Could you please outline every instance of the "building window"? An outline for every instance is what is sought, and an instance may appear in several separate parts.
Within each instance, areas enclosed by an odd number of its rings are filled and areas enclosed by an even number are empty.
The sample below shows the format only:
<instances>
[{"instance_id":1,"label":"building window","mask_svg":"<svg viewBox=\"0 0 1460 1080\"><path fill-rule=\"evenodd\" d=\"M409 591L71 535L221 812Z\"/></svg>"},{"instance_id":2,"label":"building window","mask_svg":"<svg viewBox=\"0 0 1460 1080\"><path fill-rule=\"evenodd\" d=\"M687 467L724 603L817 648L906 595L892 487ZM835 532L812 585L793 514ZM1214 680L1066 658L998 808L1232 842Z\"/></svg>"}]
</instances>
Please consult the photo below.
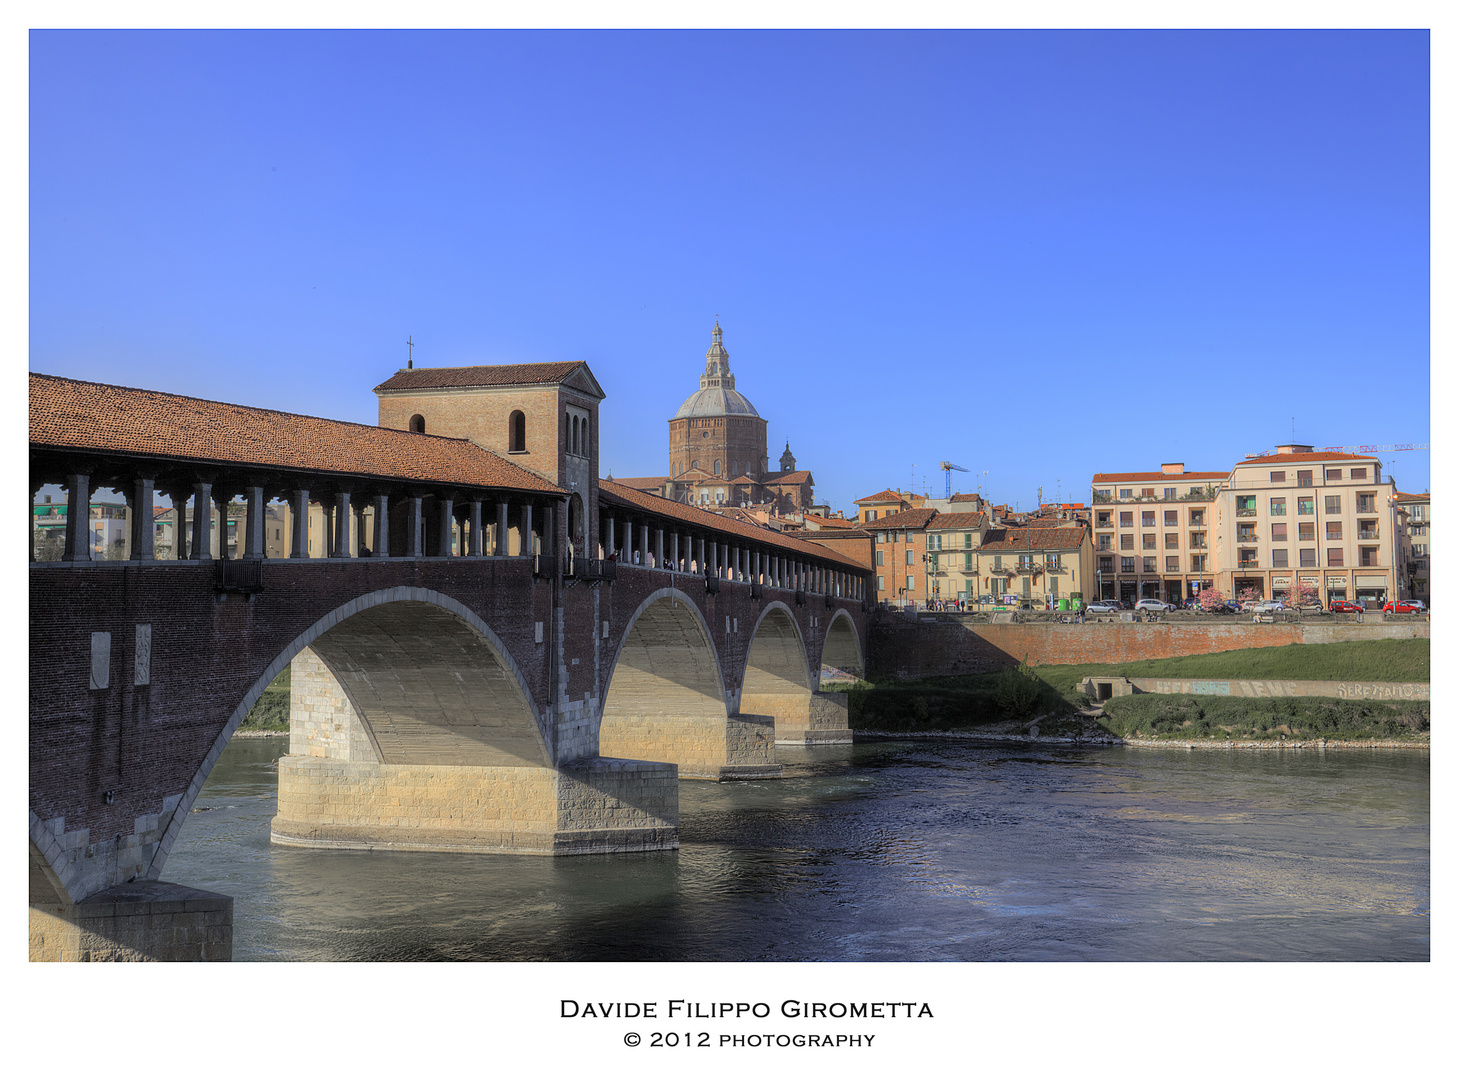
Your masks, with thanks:
<instances>
[{"instance_id":1,"label":"building window","mask_svg":"<svg viewBox=\"0 0 1460 1080\"><path fill-rule=\"evenodd\" d=\"M1120 512L1120 527L1127 528L1133 527L1133 512Z\"/></svg>"},{"instance_id":2,"label":"building window","mask_svg":"<svg viewBox=\"0 0 1460 1080\"><path fill-rule=\"evenodd\" d=\"M1313 470L1301 470L1297 472L1297 486L1302 487L1309 487L1313 486Z\"/></svg>"},{"instance_id":3,"label":"building window","mask_svg":"<svg viewBox=\"0 0 1460 1080\"><path fill-rule=\"evenodd\" d=\"M1242 568L1254 568L1258 566L1257 555L1256 550L1248 549L1239 549L1238 554L1238 565Z\"/></svg>"},{"instance_id":4,"label":"building window","mask_svg":"<svg viewBox=\"0 0 1460 1080\"><path fill-rule=\"evenodd\" d=\"M907 575L905 579L905 589L910 592L915 589L914 579L913 575Z\"/></svg>"},{"instance_id":5,"label":"building window","mask_svg":"<svg viewBox=\"0 0 1460 1080\"><path fill-rule=\"evenodd\" d=\"M1378 547L1361 547L1359 550L1360 560L1359 565L1362 567L1376 567L1380 566L1379 553Z\"/></svg>"},{"instance_id":6,"label":"building window","mask_svg":"<svg viewBox=\"0 0 1460 1080\"><path fill-rule=\"evenodd\" d=\"M1191 571L1194 573L1202 573L1207 571L1207 556L1203 555L1191 555Z\"/></svg>"},{"instance_id":7,"label":"building window","mask_svg":"<svg viewBox=\"0 0 1460 1080\"><path fill-rule=\"evenodd\" d=\"M1190 512L1190 519L1189 524L1194 527L1204 527L1204 510L1200 509L1192 509Z\"/></svg>"},{"instance_id":8,"label":"building window","mask_svg":"<svg viewBox=\"0 0 1460 1080\"><path fill-rule=\"evenodd\" d=\"M1093 493L1094 501L1099 502L1106 502L1110 501L1110 489L1095 489Z\"/></svg>"},{"instance_id":9,"label":"building window","mask_svg":"<svg viewBox=\"0 0 1460 1080\"><path fill-rule=\"evenodd\" d=\"M1256 516L1256 495L1248 496L1235 496L1236 517Z\"/></svg>"},{"instance_id":10,"label":"building window","mask_svg":"<svg viewBox=\"0 0 1460 1080\"><path fill-rule=\"evenodd\" d=\"M905 552L905 559L906 565L914 565L914 551L909 547Z\"/></svg>"},{"instance_id":11,"label":"building window","mask_svg":"<svg viewBox=\"0 0 1460 1080\"><path fill-rule=\"evenodd\" d=\"M1287 526L1285 522L1274 522L1271 526L1271 538L1273 542L1286 542L1287 538Z\"/></svg>"},{"instance_id":12,"label":"building window","mask_svg":"<svg viewBox=\"0 0 1460 1080\"><path fill-rule=\"evenodd\" d=\"M1096 528L1108 528L1113 527L1112 516L1110 511L1098 511L1096 515Z\"/></svg>"},{"instance_id":13,"label":"building window","mask_svg":"<svg viewBox=\"0 0 1460 1080\"><path fill-rule=\"evenodd\" d=\"M1132 497L1132 489L1128 488L1119 489L1119 497L1123 499L1127 499Z\"/></svg>"},{"instance_id":14,"label":"building window","mask_svg":"<svg viewBox=\"0 0 1460 1080\"><path fill-rule=\"evenodd\" d=\"M1165 533L1164 546L1167 550L1179 548L1179 538L1178 534L1172 533Z\"/></svg>"},{"instance_id":15,"label":"building window","mask_svg":"<svg viewBox=\"0 0 1460 1080\"><path fill-rule=\"evenodd\" d=\"M1179 573L1179 556L1166 556L1166 572L1171 573Z\"/></svg>"},{"instance_id":16,"label":"building window","mask_svg":"<svg viewBox=\"0 0 1460 1080\"><path fill-rule=\"evenodd\" d=\"M1121 573L1130 574L1135 572L1135 558L1122 556L1121 559Z\"/></svg>"},{"instance_id":17,"label":"building window","mask_svg":"<svg viewBox=\"0 0 1460 1080\"><path fill-rule=\"evenodd\" d=\"M1155 498L1155 489L1153 488L1145 488L1141 489L1141 498Z\"/></svg>"},{"instance_id":18,"label":"building window","mask_svg":"<svg viewBox=\"0 0 1460 1080\"><path fill-rule=\"evenodd\" d=\"M1153 557L1143 557L1142 562L1142 572L1152 574L1157 572L1157 558Z\"/></svg>"},{"instance_id":19,"label":"building window","mask_svg":"<svg viewBox=\"0 0 1460 1080\"><path fill-rule=\"evenodd\" d=\"M1113 557L1105 556L1099 558L1099 572L1102 574L1108 574L1113 573Z\"/></svg>"},{"instance_id":20,"label":"building window","mask_svg":"<svg viewBox=\"0 0 1460 1080\"><path fill-rule=\"evenodd\" d=\"M508 453L520 453L526 451L525 422L525 416L522 411L518 410L511 413L508 420Z\"/></svg>"},{"instance_id":21,"label":"building window","mask_svg":"<svg viewBox=\"0 0 1460 1080\"><path fill-rule=\"evenodd\" d=\"M999 555L995 555L994 560L994 569L996 573L1002 570L1001 562L1003 558Z\"/></svg>"},{"instance_id":22,"label":"building window","mask_svg":"<svg viewBox=\"0 0 1460 1080\"><path fill-rule=\"evenodd\" d=\"M963 546L967 549L972 547L972 533L965 533L963 536Z\"/></svg>"},{"instance_id":23,"label":"building window","mask_svg":"<svg viewBox=\"0 0 1460 1080\"><path fill-rule=\"evenodd\" d=\"M1121 550L1134 550L1134 538L1133 534L1121 534L1120 541L1120 546Z\"/></svg>"},{"instance_id":24,"label":"building window","mask_svg":"<svg viewBox=\"0 0 1460 1080\"><path fill-rule=\"evenodd\" d=\"M964 571L970 571L973 569L972 558L972 552L964 552L964 560L963 567Z\"/></svg>"},{"instance_id":25,"label":"building window","mask_svg":"<svg viewBox=\"0 0 1460 1080\"><path fill-rule=\"evenodd\" d=\"M1288 565L1288 554L1286 548L1277 548L1272 550L1271 554L1272 558L1272 566L1275 568L1286 568Z\"/></svg>"},{"instance_id":26,"label":"building window","mask_svg":"<svg viewBox=\"0 0 1460 1080\"><path fill-rule=\"evenodd\" d=\"M877 575L877 589L880 593L885 591L885 579L883 575Z\"/></svg>"},{"instance_id":27,"label":"building window","mask_svg":"<svg viewBox=\"0 0 1460 1080\"><path fill-rule=\"evenodd\" d=\"M1325 480L1342 480L1342 470L1340 467L1335 469L1325 469Z\"/></svg>"},{"instance_id":28,"label":"building window","mask_svg":"<svg viewBox=\"0 0 1460 1080\"><path fill-rule=\"evenodd\" d=\"M1359 480L1367 480L1367 468L1354 468L1350 470L1350 479Z\"/></svg>"},{"instance_id":29,"label":"building window","mask_svg":"<svg viewBox=\"0 0 1460 1080\"><path fill-rule=\"evenodd\" d=\"M878 566L884 566L884 551L879 548L875 554L875 564Z\"/></svg>"},{"instance_id":30,"label":"building window","mask_svg":"<svg viewBox=\"0 0 1460 1080\"><path fill-rule=\"evenodd\" d=\"M1142 528L1154 528L1155 524L1155 511L1142 511Z\"/></svg>"},{"instance_id":31,"label":"building window","mask_svg":"<svg viewBox=\"0 0 1460 1080\"><path fill-rule=\"evenodd\" d=\"M1307 497L1299 497L1297 500L1297 512L1299 516L1312 516L1315 512L1315 499L1311 496Z\"/></svg>"},{"instance_id":32,"label":"building window","mask_svg":"<svg viewBox=\"0 0 1460 1080\"><path fill-rule=\"evenodd\" d=\"M1299 548L1299 567L1316 567L1317 563L1316 556L1316 549L1312 548Z\"/></svg>"},{"instance_id":33,"label":"building window","mask_svg":"<svg viewBox=\"0 0 1460 1080\"><path fill-rule=\"evenodd\" d=\"M1325 496L1325 513L1332 515L1341 514L1341 496L1335 495Z\"/></svg>"},{"instance_id":34,"label":"building window","mask_svg":"<svg viewBox=\"0 0 1460 1080\"><path fill-rule=\"evenodd\" d=\"M1286 498L1274 498L1270 500L1270 516L1286 516Z\"/></svg>"},{"instance_id":35,"label":"building window","mask_svg":"<svg viewBox=\"0 0 1460 1080\"><path fill-rule=\"evenodd\" d=\"M425 423L422 414L413 414L408 423L408 430L415 433L425 433Z\"/></svg>"},{"instance_id":36,"label":"building window","mask_svg":"<svg viewBox=\"0 0 1460 1080\"><path fill-rule=\"evenodd\" d=\"M1315 526L1313 522L1300 522L1298 526L1298 537L1299 541L1313 541L1315 538Z\"/></svg>"},{"instance_id":37,"label":"building window","mask_svg":"<svg viewBox=\"0 0 1460 1080\"><path fill-rule=\"evenodd\" d=\"M1168 487L1163 489L1163 499L1168 501L1175 500L1177 496L1175 487Z\"/></svg>"},{"instance_id":38,"label":"building window","mask_svg":"<svg viewBox=\"0 0 1460 1080\"><path fill-rule=\"evenodd\" d=\"M717 476L721 474L721 461L717 458L713 463L713 473Z\"/></svg>"},{"instance_id":39,"label":"building window","mask_svg":"<svg viewBox=\"0 0 1460 1080\"><path fill-rule=\"evenodd\" d=\"M1164 512L1164 525L1167 527L1176 527L1178 524L1178 512L1174 510L1168 510Z\"/></svg>"},{"instance_id":40,"label":"building window","mask_svg":"<svg viewBox=\"0 0 1460 1080\"><path fill-rule=\"evenodd\" d=\"M1251 543L1257 541L1255 525L1247 524L1243 524L1238 526L1237 538L1239 542Z\"/></svg>"},{"instance_id":41,"label":"building window","mask_svg":"<svg viewBox=\"0 0 1460 1080\"><path fill-rule=\"evenodd\" d=\"M1156 547L1156 539L1155 534L1142 534L1142 550L1154 550Z\"/></svg>"},{"instance_id":42,"label":"building window","mask_svg":"<svg viewBox=\"0 0 1460 1080\"><path fill-rule=\"evenodd\" d=\"M1344 565L1342 548L1327 548L1327 565L1331 567L1340 566Z\"/></svg>"},{"instance_id":43,"label":"building window","mask_svg":"<svg viewBox=\"0 0 1460 1080\"><path fill-rule=\"evenodd\" d=\"M1326 539L1331 541L1334 540L1341 540L1343 536L1342 522L1336 521L1326 522Z\"/></svg>"},{"instance_id":44,"label":"building window","mask_svg":"<svg viewBox=\"0 0 1460 1080\"><path fill-rule=\"evenodd\" d=\"M1272 471L1270 474L1270 483L1285 483L1285 471Z\"/></svg>"},{"instance_id":45,"label":"building window","mask_svg":"<svg viewBox=\"0 0 1460 1080\"><path fill-rule=\"evenodd\" d=\"M1374 493L1362 493L1357 496L1357 513L1368 514L1376 513L1376 497Z\"/></svg>"},{"instance_id":46,"label":"building window","mask_svg":"<svg viewBox=\"0 0 1460 1080\"><path fill-rule=\"evenodd\" d=\"M1205 531L1190 533L1189 540L1189 546L1194 549L1202 549L1206 548Z\"/></svg>"},{"instance_id":47,"label":"building window","mask_svg":"<svg viewBox=\"0 0 1460 1080\"><path fill-rule=\"evenodd\" d=\"M1104 551L1111 550L1111 546L1112 537L1109 535L1100 535L1097 541L1097 550Z\"/></svg>"}]
</instances>

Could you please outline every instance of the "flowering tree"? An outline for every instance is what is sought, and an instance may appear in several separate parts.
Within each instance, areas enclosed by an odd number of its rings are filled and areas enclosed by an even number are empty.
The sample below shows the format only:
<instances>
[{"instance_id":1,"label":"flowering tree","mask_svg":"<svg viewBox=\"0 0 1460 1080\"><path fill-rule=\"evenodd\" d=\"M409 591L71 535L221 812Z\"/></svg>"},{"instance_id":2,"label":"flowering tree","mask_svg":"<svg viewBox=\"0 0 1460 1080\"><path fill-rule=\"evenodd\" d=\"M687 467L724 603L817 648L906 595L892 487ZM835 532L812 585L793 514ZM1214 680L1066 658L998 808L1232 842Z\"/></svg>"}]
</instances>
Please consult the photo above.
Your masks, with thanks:
<instances>
[{"instance_id":1,"label":"flowering tree","mask_svg":"<svg viewBox=\"0 0 1460 1080\"><path fill-rule=\"evenodd\" d=\"M1291 606L1301 606L1317 604L1319 602L1317 589L1309 584L1299 582L1294 584L1290 592L1288 601Z\"/></svg>"},{"instance_id":2,"label":"flowering tree","mask_svg":"<svg viewBox=\"0 0 1460 1080\"><path fill-rule=\"evenodd\" d=\"M1224 609L1226 604L1226 599L1221 591L1213 585L1199 592L1197 600L1201 609L1209 613L1215 613Z\"/></svg>"},{"instance_id":3,"label":"flowering tree","mask_svg":"<svg viewBox=\"0 0 1460 1080\"><path fill-rule=\"evenodd\" d=\"M1262 594L1255 588L1249 587L1240 591L1237 597L1239 603L1244 604L1251 602L1260 602L1262 599Z\"/></svg>"}]
</instances>

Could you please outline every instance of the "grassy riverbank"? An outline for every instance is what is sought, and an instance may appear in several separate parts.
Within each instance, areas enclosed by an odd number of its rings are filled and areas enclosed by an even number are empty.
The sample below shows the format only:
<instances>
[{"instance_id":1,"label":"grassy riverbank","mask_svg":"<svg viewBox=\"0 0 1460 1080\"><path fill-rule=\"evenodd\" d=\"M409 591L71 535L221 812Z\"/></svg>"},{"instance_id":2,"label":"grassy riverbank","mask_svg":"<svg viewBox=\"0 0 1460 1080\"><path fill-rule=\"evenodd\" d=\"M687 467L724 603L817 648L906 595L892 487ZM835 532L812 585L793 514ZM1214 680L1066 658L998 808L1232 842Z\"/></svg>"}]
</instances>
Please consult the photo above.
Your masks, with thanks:
<instances>
[{"instance_id":1,"label":"grassy riverbank","mask_svg":"<svg viewBox=\"0 0 1460 1080\"><path fill-rule=\"evenodd\" d=\"M265 690L239 726L239 731L254 731L287 733L289 729L290 699L290 668L286 667Z\"/></svg>"},{"instance_id":2,"label":"grassy riverbank","mask_svg":"<svg viewBox=\"0 0 1460 1080\"><path fill-rule=\"evenodd\" d=\"M1294 739L1429 742L1430 702L1354 701L1323 698L1230 698L1211 696L1139 694L1106 702L1103 715L1092 719L1079 713L1093 703L1078 690L1085 677L1096 674L1170 678L1406 682L1429 682L1429 639L1296 645L1121 664L1044 666L993 673L902 681L888 679L831 687L849 692L849 720L853 729L909 732L947 730L994 734L1022 732L1038 717L1040 734L1130 738L1283 741Z\"/></svg>"}]
</instances>

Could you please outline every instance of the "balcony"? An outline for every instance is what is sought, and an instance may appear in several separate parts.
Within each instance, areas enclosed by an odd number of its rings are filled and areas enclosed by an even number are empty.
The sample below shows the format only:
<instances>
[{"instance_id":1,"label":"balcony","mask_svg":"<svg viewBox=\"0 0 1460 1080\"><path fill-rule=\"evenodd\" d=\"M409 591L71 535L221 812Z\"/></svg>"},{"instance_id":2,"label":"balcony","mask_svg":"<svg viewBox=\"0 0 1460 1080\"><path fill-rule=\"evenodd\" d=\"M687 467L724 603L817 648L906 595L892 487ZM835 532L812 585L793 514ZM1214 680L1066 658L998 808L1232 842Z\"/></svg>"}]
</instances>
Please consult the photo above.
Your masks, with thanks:
<instances>
[{"instance_id":1,"label":"balcony","mask_svg":"<svg viewBox=\"0 0 1460 1080\"><path fill-rule=\"evenodd\" d=\"M616 559L587 559L569 555L566 563L565 578L571 581L579 581L589 584L596 584L606 581L612 583L616 578Z\"/></svg>"},{"instance_id":2,"label":"balcony","mask_svg":"<svg viewBox=\"0 0 1460 1080\"><path fill-rule=\"evenodd\" d=\"M251 594L263 591L262 576L262 560L254 558L240 560L232 559L215 561L215 587L216 591L237 592Z\"/></svg>"},{"instance_id":3,"label":"balcony","mask_svg":"<svg viewBox=\"0 0 1460 1080\"><path fill-rule=\"evenodd\" d=\"M1314 486L1313 478L1309 477L1310 478L1299 478L1296 482L1298 487L1302 488L1306 487L1310 488Z\"/></svg>"},{"instance_id":4,"label":"balcony","mask_svg":"<svg viewBox=\"0 0 1460 1080\"><path fill-rule=\"evenodd\" d=\"M1240 508L1235 511L1235 516L1239 518L1252 517L1257 517L1257 510L1254 508Z\"/></svg>"},{"instance_id":5,"label":"balcony","mask_svg":"<svg viewBox=\"0 0 1460 1080\"><path fill-rule=\"evenodd\" d=\"M1376 528L1369 530L1360 530L1357 535L1360 540L1376 540L1380 538L1380 533Z\"/></svg>"},{"instance_id":6,"label":"balcony","mask_svg":"<svg viewBox=\"0 0 1460 1080\"><path fill-rule=\"evenodd\" d=\"M1254 569L1259 567L1259 562L1255 559L1248 560L1239 560L1237 566L1242 569Z\"/></svg>"}]
</instances>

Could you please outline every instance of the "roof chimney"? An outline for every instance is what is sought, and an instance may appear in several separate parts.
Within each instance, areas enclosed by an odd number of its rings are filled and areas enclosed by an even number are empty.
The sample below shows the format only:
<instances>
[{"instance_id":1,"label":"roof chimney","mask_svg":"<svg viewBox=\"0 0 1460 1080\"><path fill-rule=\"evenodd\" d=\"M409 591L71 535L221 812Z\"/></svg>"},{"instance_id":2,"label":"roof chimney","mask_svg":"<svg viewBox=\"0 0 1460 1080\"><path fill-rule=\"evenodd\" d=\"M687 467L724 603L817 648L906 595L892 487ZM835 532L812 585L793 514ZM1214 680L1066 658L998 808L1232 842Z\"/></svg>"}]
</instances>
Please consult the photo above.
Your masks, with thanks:
<instances>
[{"instance_id":1,"label":"roof chimney","mask_svg":"<svg viewBox=\"0 0 1460 1080\"><path fill-rule=\"evenodd\" d=\"M1163 473L1170 475L1180 475L1184 473L1184 463L1163 463L1161 467Z\"/></svg>"}]
</instances>

